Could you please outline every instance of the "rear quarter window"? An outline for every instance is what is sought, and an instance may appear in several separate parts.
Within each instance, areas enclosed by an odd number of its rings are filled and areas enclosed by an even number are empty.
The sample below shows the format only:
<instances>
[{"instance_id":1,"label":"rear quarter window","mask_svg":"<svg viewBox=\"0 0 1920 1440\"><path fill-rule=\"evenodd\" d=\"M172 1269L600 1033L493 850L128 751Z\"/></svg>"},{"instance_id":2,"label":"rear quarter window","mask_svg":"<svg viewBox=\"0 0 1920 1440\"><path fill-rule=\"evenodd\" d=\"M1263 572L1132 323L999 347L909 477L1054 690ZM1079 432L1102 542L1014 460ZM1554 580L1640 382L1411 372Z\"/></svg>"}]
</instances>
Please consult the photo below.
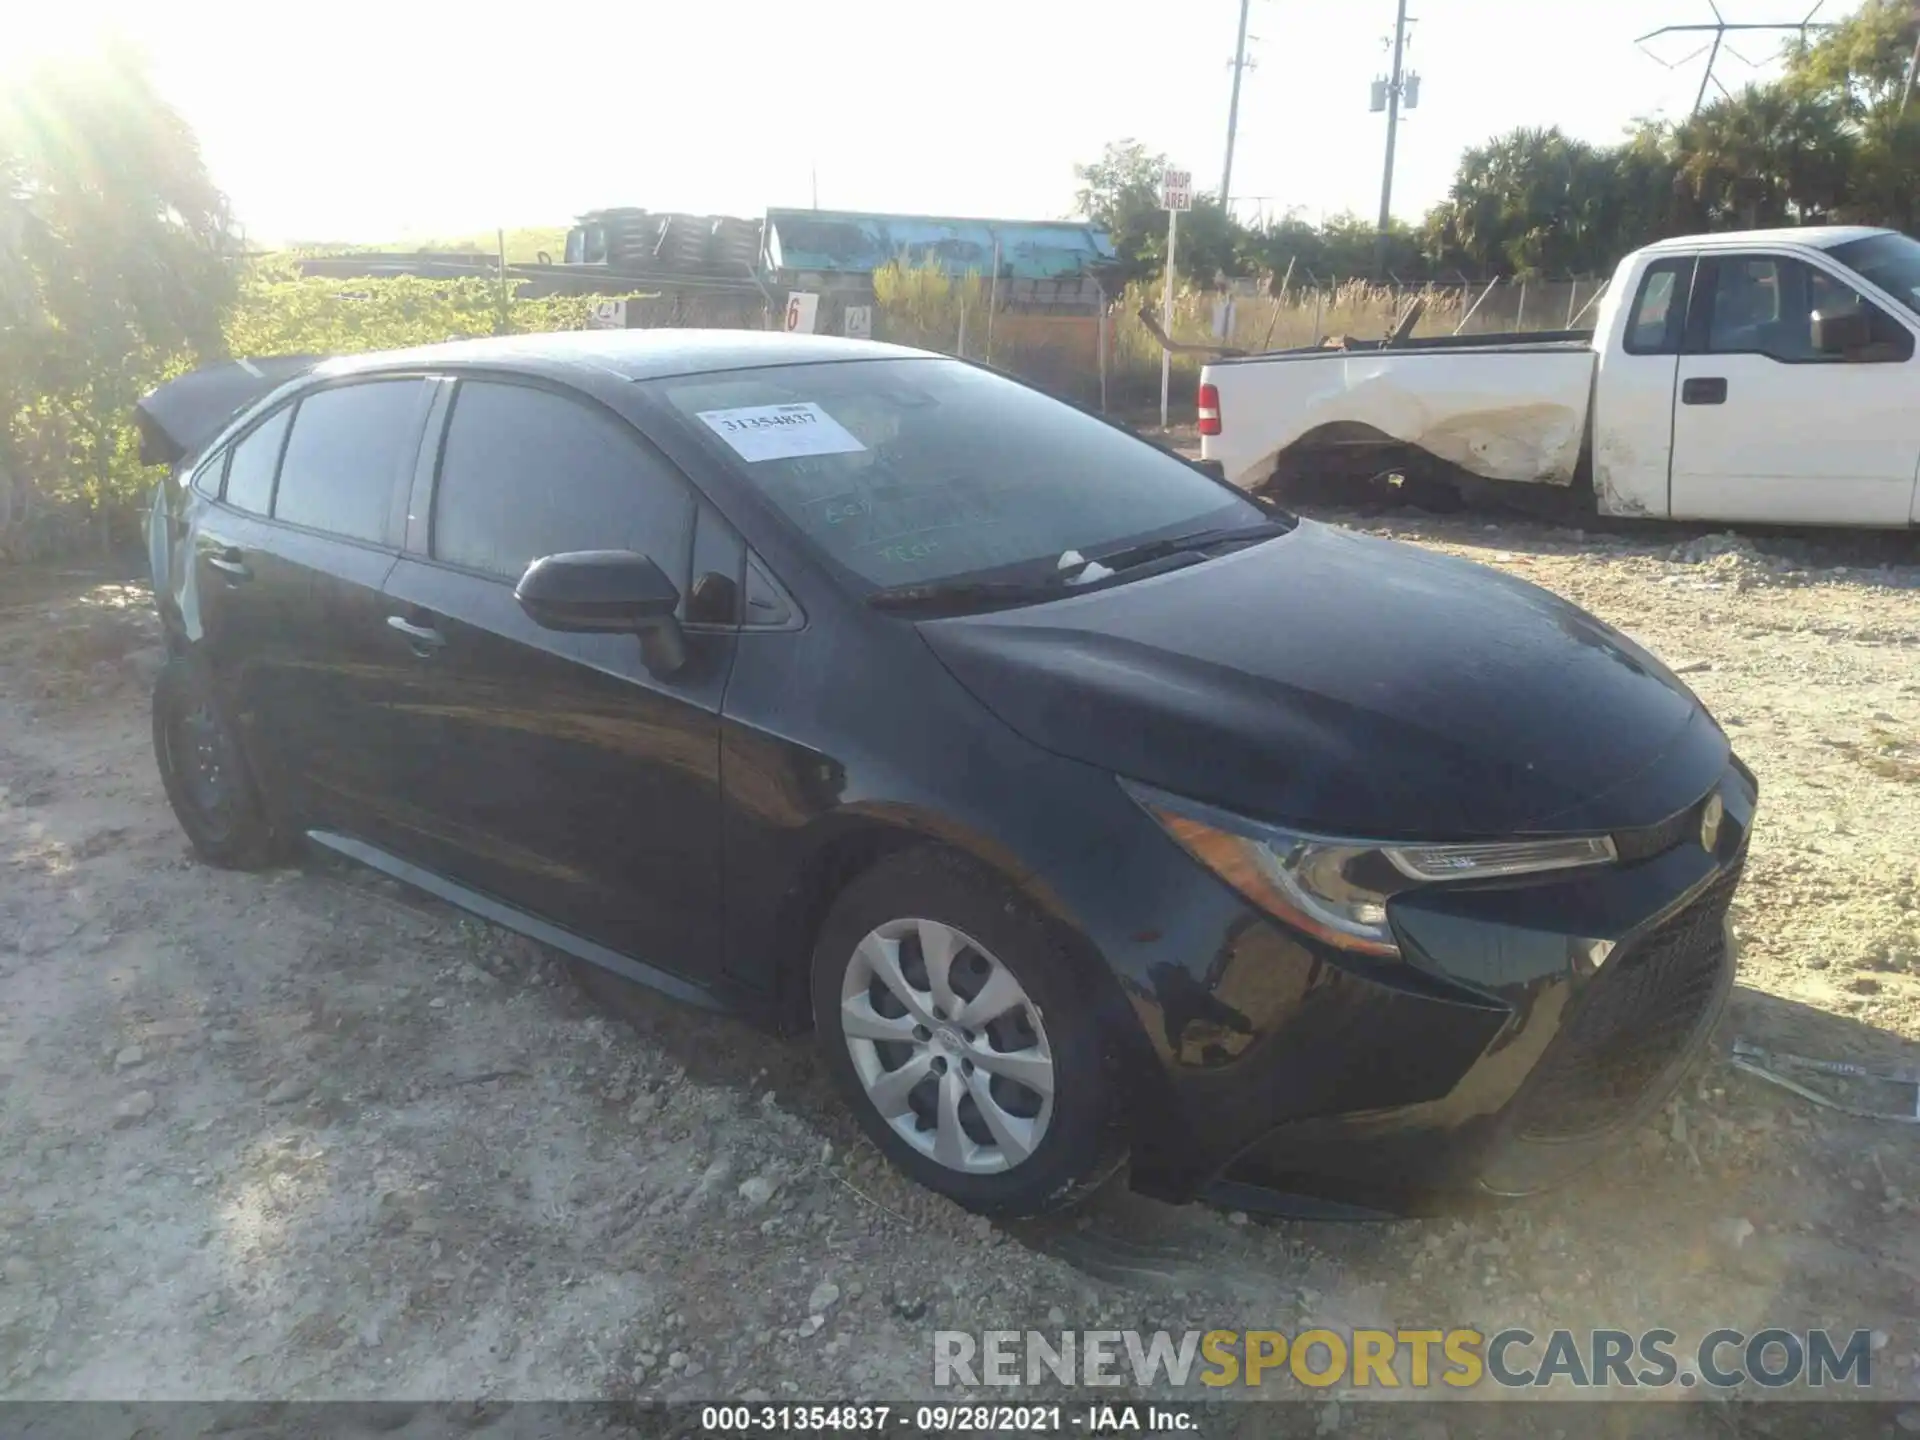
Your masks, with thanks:
<instances>
[{"instance_id":1,"label":"rear quarter window","mask_svg":"<svg viewBox=\"0 0 1920 1440\"><path fill-rule=\"evenodd\" d=\"M1692 257L1655 261L1644 274L1630 312L1623 347L1628 354L1643 355L1679 354L1684 329L1688 290L1687 280L1694 263Z\"/></svg>"},{"instance_id":2,"label":"rear quarter window","mask_svg":"<svg viewBox=\"0 0 1920 1440\"><path fill-rule=\"evenodd\" d=\"M292 413L292 408L286 408L269 417L232 447L226 469L224 499L237 508L263 515L270 511L274 480ZM219 478L216 474L212 479L213 491L218 492Z\"/></svg>"}]
</instances>

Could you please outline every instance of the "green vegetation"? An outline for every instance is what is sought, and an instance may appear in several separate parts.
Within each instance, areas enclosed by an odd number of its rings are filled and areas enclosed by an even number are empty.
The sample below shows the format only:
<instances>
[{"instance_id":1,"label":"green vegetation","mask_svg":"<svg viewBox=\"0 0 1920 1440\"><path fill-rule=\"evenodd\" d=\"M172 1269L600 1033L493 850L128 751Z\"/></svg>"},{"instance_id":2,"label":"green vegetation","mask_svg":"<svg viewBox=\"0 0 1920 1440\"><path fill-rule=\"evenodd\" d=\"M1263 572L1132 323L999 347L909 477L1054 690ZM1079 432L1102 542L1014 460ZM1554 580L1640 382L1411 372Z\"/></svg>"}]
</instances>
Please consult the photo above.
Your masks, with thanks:
<instances>
[{"instance_id":1,"label":"green vegetation","mask_svg":"<svg viewBox=\"0 0 1920 1440\"><path fill-rule=\"evenodd\" d=\"M1681 122L1642 122L1617 144L1595 146L1553 130L1519 129L1467 151L1447 197L1415 226L1396 224L1388 238L1385 269L1405 282L1467 273L1485 278L1606 274L1623 254L1654 239L1699 231L1828 222L1884 225L1912 232L1920 215L1920 99L1900 114L1907 67L1915 42L1916 13L1909 0L1867 0L1847 20L1790 53L1782 78L1718 100ZM1240 225L1222 211L1215 197L1202 196L1181 223L1178 259L1182 273L1205 284L1220 276L1284 276L1289 263L1321 280L1375 275L1374 224L1349 214L1317 227L1292 217L1259 229ZM1081 168L1080 210L1111 227L1127 280L1145 278L1163 267L1165 222L1154 192L1164 159L1131 140L1108 146L1101 160Z\"/></svg>"},{"instance_id":2,"label":"green vegetation","mask_svg":"<svg viewBox=\"0 0 1920 1440\"><path fill-rule=\"evenodd\" d=\"M497 232L491 231L447 238L409 239L373 243L312 241L294 241L285 246L285 254L312 255L378 253L418 254L433 253L479 254L491 257L497 254L500 241ZM508 264L534 264L544 252L555 264L563 259L568 228L564 226L512 227L503 232Z\"/></svg>"},{"instance_id":3,"label":"green vegetation","mask_svg":"<svg viewBox=\"0 0 1920 1440\"><path fill-rule=\"evenodd\" d=\"M93 57L27 70L0 94L0 422L0 547L9 552L40 543L50 497L69 515L103 516L135 467L127 411L151 377L186 363L185 356L219 353L221 316L233 295L238 244L223 198L207 178L192 133L155 93L141 67L123 50L112 47Z\"/></svg>"}]
</instances>

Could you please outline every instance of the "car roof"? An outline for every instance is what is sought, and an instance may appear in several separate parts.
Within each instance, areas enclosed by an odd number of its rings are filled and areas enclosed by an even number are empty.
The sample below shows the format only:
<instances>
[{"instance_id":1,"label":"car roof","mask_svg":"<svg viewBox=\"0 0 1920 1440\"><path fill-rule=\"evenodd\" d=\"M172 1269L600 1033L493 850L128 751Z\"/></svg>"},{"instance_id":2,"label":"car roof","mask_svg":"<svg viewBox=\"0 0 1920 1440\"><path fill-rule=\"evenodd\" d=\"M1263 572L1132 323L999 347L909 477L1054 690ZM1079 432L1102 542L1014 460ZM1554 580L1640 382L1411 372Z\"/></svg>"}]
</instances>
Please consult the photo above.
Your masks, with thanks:
<instances>
[{"instance_id":1,"label":"car roof","mask_svg":"<svg viewBox=\"0 0 1920 1440\"><path fill-rule=\"evenodd\" d=\"M1820 249L1827 249L1847 242L1895 232L1879 227L1851 226L1807 226L1708 234L1662 240L1645 247L1648 252L1663 253L1747 248L1756 245L1797 245Z\"/></svg>"},{"instance_id":2,"label":"car roof","mask_svg":"<svg viewBox=\"0 0 1920 1440\"><path fill-rule=\"evenodd\" d=\"M858 360L929 358L929 352L876 342L838 337L738 330L666 329L570 331L491 337L343 357L319 366L315 374L334 377L372 370L418 366L466 368L503 368L555 374L588 370L631 380L760 367Z\"/></svg>"}]
</instances>

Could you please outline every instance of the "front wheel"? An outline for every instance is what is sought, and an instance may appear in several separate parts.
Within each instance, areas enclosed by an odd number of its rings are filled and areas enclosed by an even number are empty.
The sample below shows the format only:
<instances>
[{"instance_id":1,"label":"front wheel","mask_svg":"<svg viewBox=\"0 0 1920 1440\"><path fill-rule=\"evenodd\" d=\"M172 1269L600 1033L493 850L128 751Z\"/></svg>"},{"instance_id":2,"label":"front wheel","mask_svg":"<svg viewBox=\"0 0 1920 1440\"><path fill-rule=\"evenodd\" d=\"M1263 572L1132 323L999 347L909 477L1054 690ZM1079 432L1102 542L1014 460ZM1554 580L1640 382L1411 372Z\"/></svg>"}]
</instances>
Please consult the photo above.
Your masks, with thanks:
<instances>
[{"instance_id":1,"label":"front wheel","mask_svg":"<svg viewBox=\"0 0 1920 1440\"><path fill-rule=\"evenodd\" d=\"M1071 962L1038 916L995 879L940 851L918 850L884 859L841 894L821 932L813 959L813 1013L824 1060L872 1141L909 1176L971 1209L1004 1217L1034 1214L1076 1205L1113 1174L1125 1156L1112 1067L1093 1008L1071 975Z\"/></svg>"}]
</instances>

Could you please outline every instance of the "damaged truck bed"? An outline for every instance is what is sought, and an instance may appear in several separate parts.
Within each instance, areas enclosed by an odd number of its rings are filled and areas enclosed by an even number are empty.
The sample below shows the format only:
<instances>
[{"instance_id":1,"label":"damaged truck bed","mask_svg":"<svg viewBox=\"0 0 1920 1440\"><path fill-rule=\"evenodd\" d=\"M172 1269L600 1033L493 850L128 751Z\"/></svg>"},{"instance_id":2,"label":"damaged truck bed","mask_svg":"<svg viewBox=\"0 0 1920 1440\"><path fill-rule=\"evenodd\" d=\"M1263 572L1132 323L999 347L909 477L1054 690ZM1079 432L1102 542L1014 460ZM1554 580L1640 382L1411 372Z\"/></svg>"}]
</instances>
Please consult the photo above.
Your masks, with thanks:
<instances>
[{"instance_id":1,"label":"damaged truck bed","mask_svg":"<svg viewBox=\"0 0 1920 1440\"><path fill-rule=\"evenodd\" d=\"M1895 527L1920 523L1920 360L1920 244L1893 231L1824 227L1667 240L1626 257L1612 277L1592 331L1405 339L1217 359L1202 370L1198 404L1203 457L1248 487L1300 479L1359 484L1390 474L1417 496L1556 495L1608 515Z\"/></svg>"}]
</instances>

